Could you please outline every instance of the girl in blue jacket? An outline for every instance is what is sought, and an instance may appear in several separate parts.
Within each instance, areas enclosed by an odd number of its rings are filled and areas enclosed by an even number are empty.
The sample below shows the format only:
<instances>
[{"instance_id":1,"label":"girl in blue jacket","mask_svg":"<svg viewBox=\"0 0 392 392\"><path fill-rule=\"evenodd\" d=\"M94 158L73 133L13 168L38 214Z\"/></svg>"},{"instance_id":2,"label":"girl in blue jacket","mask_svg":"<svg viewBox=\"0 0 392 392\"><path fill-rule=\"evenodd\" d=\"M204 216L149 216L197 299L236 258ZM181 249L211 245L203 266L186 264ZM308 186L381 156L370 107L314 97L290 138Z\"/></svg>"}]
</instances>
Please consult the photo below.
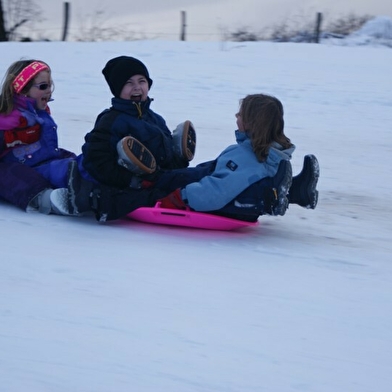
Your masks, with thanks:
<instances>
[{"instance_id":1,"label":"girl in blue jacket","mask_svg":"<svg viewBox=\"0 0 392 392\"><path fill-rule=\"evenodd\" d=\"M169 191L175 188L174 192L161 200L161 207L187 209L237 217L248 220L256 220L258 216L263 214L284 215L289 203L296 204L306 208L315 208L318 200L318 192L316 188L319 176L319 166L315 155L306 155L304 162L304 167L301 173L293 179L290 161L295 147L284 133L283 105L276 97L263 94L253 94L245 97L240 103L239 111L236 115L237 122L236 139L237 144L227 147L215 161L201 165L193 169L163 173L154 184L155 187Z\"/></svg>"}]
</instances>

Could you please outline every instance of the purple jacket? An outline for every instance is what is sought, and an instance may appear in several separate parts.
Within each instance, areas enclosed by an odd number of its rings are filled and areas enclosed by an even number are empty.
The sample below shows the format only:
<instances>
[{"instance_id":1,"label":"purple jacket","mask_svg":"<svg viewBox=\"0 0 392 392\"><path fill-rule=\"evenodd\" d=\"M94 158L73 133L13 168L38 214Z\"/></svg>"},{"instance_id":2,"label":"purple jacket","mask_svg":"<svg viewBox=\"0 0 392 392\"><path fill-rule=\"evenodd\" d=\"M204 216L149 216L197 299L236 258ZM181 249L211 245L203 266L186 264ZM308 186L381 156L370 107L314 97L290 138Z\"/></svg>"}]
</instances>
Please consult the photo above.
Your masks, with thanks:
<instances>
[{"instance_id":1,"label":"purple jacket","mask_svg":"<svg viewBox=\"0 0 392 392\"><path fill-rule=\"evenodd\" d=\"M0 133L12 129L18 122L20 117L23 117L28 126L40 125L40 133L39 140L28 144L18 144L12 147L6 147L3 142L0 151L0 162L9 163L20 163L32 167L47 179L55 187L65 187L67 180L66 176L69 159L74 159L76 156L72 152L59 148L58 143L57 126L50 114L49 111L36 109L34 104L34 100L30 98L18 95L15 102L15 110L8 116L0 115Z\"/></svg>"}]
</instances>

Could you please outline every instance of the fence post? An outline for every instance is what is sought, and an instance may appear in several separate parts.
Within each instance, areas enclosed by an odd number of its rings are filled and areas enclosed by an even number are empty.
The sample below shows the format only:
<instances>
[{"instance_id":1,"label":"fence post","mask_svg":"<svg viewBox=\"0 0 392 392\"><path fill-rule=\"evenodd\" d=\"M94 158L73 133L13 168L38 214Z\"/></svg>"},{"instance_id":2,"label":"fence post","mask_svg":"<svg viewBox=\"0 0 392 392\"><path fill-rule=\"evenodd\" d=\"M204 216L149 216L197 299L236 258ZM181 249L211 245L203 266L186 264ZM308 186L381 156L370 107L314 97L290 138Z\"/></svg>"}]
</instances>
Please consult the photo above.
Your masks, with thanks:
<instances>
[{"instance_id":1,"label":"fence post","mask_svg":"<svg viewBox=\"0 0 392 392\"><path fill-rule=\"evenodd\" d=\"M68 33L69 17L70 3L68 2L64 2L64 23L63 32L62 41L66 41L66 38Z\"/></svg>"},{"instance_id":2,"label":"fence post","mask_svg":"<svg viewBox=\"0 0 392 392\"><path fill-rule=\"evenodd\" d=\"M5 29L4 13L3 10L2 3L0 0L0 41L8 41L8 35Z\"/></svg>"},{"instance_id":3,"label":"fence post","mask_svg":"<svg viewBox=\"0 0 392 392\"><path fill-rule=\"evenodd\" d=\"M185 11L181 11L181 30L180 39L181 41L185 41L186 39L186 13Z\"/></svg>"},{"instance_id":4,"label":"fence post","mask_svg":"<svg viewBox=\"0 0 392 392\"><path fill-rule=\"evenodd\" d=\"M319 12L317 13L316 24L314 36L314 41L315 43L319 43L319 39L321 27L322 17L322 13Z\"/></svg>"}]
</instances>

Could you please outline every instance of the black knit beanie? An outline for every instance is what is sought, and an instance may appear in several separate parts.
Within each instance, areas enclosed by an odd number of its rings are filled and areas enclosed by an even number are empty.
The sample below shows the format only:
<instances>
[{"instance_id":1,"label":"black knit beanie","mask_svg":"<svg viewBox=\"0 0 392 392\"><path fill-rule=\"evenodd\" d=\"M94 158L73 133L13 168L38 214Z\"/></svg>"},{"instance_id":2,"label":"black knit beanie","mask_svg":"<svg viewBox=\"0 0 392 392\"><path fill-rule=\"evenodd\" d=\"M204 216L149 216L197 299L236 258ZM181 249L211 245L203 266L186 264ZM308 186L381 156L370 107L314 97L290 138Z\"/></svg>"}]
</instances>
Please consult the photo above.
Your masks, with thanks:
<instances>
[{"instance_id":1,"label":"black knit beanie","mask_svg":"<svg viewBox=\"0 0 392 392\"><path fill-rule=\"evenodd\" d=\"M123 87L130 78L135 75L141 75L145 76L148 82L148 84L150 89L153 82L149 77L149 73L145 65L139 60L135 58L126 56L119 56L108 61L104 68L102 72L109 86L111 91L115 97L119 97Z\"/></svg>"}]
</instances>

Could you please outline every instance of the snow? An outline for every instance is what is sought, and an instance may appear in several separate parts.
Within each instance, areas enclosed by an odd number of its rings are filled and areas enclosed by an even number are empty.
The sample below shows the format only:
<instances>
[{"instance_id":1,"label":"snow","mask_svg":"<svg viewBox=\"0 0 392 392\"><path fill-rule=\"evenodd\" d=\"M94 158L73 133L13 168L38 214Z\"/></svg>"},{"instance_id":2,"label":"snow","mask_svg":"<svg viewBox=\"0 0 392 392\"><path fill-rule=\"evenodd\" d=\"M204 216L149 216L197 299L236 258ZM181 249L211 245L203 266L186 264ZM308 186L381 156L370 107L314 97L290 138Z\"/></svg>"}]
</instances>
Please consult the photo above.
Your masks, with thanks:
<instances>
[{"instance_id":1,"label":"snow","mask_svg":"<svg viewBox=\"0 0 392 392\"><path fill-rule=\"evenodd\" d=\"M85 135L92 127L96 115L110 104L110 92L100 71L108 59L123 54L136 56L146 62L154 82L150 95L155 98L152 108L164 116L171 129L184 119L192 119L199 137L194 164L216 157L223 148L234 142L235 116L239 99L250 93L264 92L276 95L284 103L286 132L297 147L292 161L294 174L300 171L304 154L314 153L320 161L319 202L316 210L307 210L292 204L284 217L260 217L260 226L232 232L208 231L157 226L124 220L100 225L92 217L76 218L25 212L1 201L0 326L0 392L143 392L158 391L205 392L295 391L334 392L389 392L392 384L392 328L391 201L392 50L386 47L326 45L258 42L246 43L136 41L119 43L1 43L0 65L3 75L10 63L23 57L42 59L52 65L55 88L51 111L59 126L60 144L79 153Z\"/></svg>"},{"instance_id":2,"label":"snow","mask_svg":"<svg viewBox=\"0 0 392 392\"><path fill-rule=\"evenodd\" d=\"M329 38L322 40L325 43L332 43L345 46L370 45L375 46L385 46L391 48L392 46L392 18L387 16L378 16L367 21L361 28L342 39Z\"/></svg>"},{"instance_id":3,"label":"snow","mask_svg":"<svg viewBox=\"0 0 392 392\"><path fill-rule=\"evenodd\" d=\"M375 38L379 38L392 39L392 18L385 16L381 16L374 18L365 23L363 27L356 32L355 34L359 36L362 35L367 35Z\"/></svg>"}]
</instances>

